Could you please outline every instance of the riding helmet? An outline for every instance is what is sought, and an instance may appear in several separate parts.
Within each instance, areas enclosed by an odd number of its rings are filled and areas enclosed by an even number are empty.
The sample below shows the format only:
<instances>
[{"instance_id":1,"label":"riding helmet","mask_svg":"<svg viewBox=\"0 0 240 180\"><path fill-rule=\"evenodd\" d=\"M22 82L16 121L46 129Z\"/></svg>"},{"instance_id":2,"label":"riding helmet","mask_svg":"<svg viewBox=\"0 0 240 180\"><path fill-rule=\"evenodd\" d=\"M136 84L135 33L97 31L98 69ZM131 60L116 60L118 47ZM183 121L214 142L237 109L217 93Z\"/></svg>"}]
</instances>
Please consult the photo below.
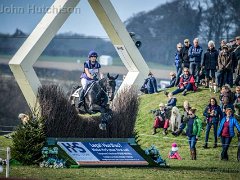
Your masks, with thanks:
<instances>
[{"instance_id":1,"label":"riding helmet","mask_svg":"<svg viewBox=\"0 0 240 180\"><path fill-rule=\"evenodd\" d=\"M91 50L88 55L89 59L91 57L96 57L97 59L98 55L97 52L96 52L92 50L92 52Z\"/></svg>"}]
</instances>

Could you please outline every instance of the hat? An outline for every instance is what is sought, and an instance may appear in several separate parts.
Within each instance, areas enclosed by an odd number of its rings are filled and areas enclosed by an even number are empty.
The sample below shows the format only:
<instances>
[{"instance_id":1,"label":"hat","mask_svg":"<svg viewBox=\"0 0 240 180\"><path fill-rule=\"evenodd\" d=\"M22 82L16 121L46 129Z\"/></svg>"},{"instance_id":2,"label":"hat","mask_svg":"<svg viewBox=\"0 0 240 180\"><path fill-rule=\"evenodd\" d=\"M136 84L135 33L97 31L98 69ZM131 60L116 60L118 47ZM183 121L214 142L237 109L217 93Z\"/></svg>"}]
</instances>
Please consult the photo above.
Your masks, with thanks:
<instances>
[{"instance_id":1,"label":"hat","mask_svg":"<svg viewBox=\"0 0 240 180\"><path fill-rule=\"evenodd\" d=\"M89 59L91 57L98 57L98 56L97 52L93 51L94 50L91 50L88 55Z\"/></svg>"},{"instance_id":2,"label":"hat","mask_svg":"<svg viewBox=\"0 0 240 180\"><path fill-rule=\"evenodd\" d=\"M229 42L231 42L235 41L235 39L230 39Z\"/></svg>"},{"instance_id":3,"label":"hat","mask_svg":"<svg viewBox=\"0 0 240 180\"><path fill-rule=\"evenodd\" d=\"M189 39L185 39L184 42L184 43L189 42L190 42Z\"/></svg>"},{"instance_id":4,"label":"hat","mask_svg":"<svg viewBox=\"0 0 240 180\"><path fill-rule=\"evenodd\" d=\"M227 49L228 51L228 46L227 45L223 45L222 48L223 49Z\"/></svg>"},{"instance_id":5,"label":"hat","mask_svg":"<svg viewBox=\"0 0 240 180\"><path fill-rule=\"evenodd\" d=\"M160 102L159 107L165 107L163 103L161 103Z\"/></svg>"},{"instance_id":6,"label":"hat","mask_svg":"<svg viewBox=\"0 0 240 180\"><path fill-rule=\"evenodd\" d=\"M178 151L178 148L176 143L172 143L172 151Z\"/></svg>"}]
</instances>

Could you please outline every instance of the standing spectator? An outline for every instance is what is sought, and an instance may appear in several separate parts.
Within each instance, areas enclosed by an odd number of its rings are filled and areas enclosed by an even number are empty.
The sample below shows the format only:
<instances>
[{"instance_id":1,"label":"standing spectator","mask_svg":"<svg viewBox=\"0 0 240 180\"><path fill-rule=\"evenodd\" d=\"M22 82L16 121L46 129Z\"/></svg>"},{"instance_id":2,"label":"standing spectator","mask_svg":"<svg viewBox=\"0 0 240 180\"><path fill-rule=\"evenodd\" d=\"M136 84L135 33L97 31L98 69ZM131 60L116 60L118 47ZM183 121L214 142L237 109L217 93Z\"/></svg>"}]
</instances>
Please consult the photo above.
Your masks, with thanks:
<instances>
[{"instance_id":1,"label":"standing spectator","mask_svg":"<svg viewBox=\"0 0 240 180\"><path fill-rule=\"evenodd\" d=\"M221 120L220 125L218 131L218 137L221 137L222 145L221 160L228 160L228 149L232 139L235 135L234 130L234 125L237 129L239 134L240 132L240 126L236 119L232 116L233 112L231 108L227 108L226 111L226 116Z\"/></svg>"},{"instance_id":2,"label":"standing spectator","mask_svg":"<svg viewBox=\"0 0 240 180\"><path fill-rule=\"evenodd\" d=\"M240 36L236 37L236 44L237 46L233 52L234 54L234 58L236 62L238 62L236 70L236 77L237 75L235 82L236 85L240 85Z\"/></svg>"},{"instance_id":3,"label":"standing spectator","mask_svg":"<svg viewBox=\"0 0 240 180\"><path fill-rule=\"evenodd\" d=\"M208 44L208 48L207 52L204 53L204 55L202 63L202 69L205 69L206 81L206 86L204 87L208 88L209 86L209 80L211 75L212 81L212 83L215 83L215 73L217 68L218 62L218 52L215 48L215 45L213 41L209 41Z\"/></svg>"},{"instance_id":4,"label":"standing spectator","mask_svg":"<svg viewBox=\"0 0 240 180\"><path fill-rule=\"evenodd\" d=\"M206 118L206 122L207 124L206 129L205 142L205 146L204 144L203 148L207 148L208 147L208 143L209 133L212 126L213 126L214 134L214 144L213 148L216 148L217 146L217 129L219 121L222 119L222 113L221 109L219 105L217 105L217 100L214 98L210 98L210 102L209 103L205 109L203 114Z\"/></svg>"},{"instance_id":5,"label":"standing spectator","mask_svg":"<svg viewBox=\"0 0 240 180\"><path fill-rule=\"evenodd\" d=\"M195 82L193 75L192 76L189 72L189 69L185 67L184 70L184 74L180 77L180 81L178 87L179 88L172 92L173 95L180 93L181 91L183 96L184 95L185 96L187 92L188 91L192 90L195 91L197 90L197 86L196 88L194 81Z\"/></svg>"},{"instance_id":6,"label":"standing spectator","mask_svg":"<svg viewBox=\"0 0 240 180\"><path fill-rule=\"evenodd\" d=\"M170 114L169 116L170 111L166 108L165 107L163 103L161 103L159 104L159 108L158 110L154 110L153 112L155 116L154 124L153 129L153 133L152 133L153 135L156 134L156 129L158 128L162 128L164 129L163 134L166 135L167 133L167 129L169 126L169 118Z\"/></svg>"},{"instance_id":7,"label":"standing spectator","mask_svg":"<svg viewBox=\"0 0 240 180\"><path fill-rule=\"evenodd\" d=\"M195 115L196 109L193 109L193 108L189 110L189 117L186 128L186 134L188 137L188 138L190 149L191 158L192 160L196 160L196 155L197 157L196 150L196 145L197 141L201 134L202 127L202 123L200 119Z\"/></svg>"},{"instance_id":8,"label":"standing spectator","mask_svg":"<svg viewBox=\"0 0 240 180\"><path fill-rule=\"evenodd\" d=\"M233 79L229 76L233 76L232 69L232 60L231 55L228 51L228 46L222 46L223 50L219 53L218 60L218 77L217 75L218 81L218 87L222 87L225 84L229 84L232 88L233 82L230 80Z\"/></svg>"},{"instance_id":9,"label":"standing spectator","mask_svg":"<svg viewBox=\"0 0 240 180\"><path fill-rule=\"evenodd\" d=\"M201 59L203 50L201 46L199 46L199 39L197 38L196 37L193 41L193 46L190 47L188 53L190 64L190 69L191 73L194 77L196 83L195 84L197 87L199 83L199 72L201 68Z\"/></svg>"},{"instance_id":10,"label":"standing spectator","mask_svg":"<svg viewBox=\"0 0 240 180\"><path fill-rule=\"evenodd\" d=\"M218 50L219 52L222 51L222 47L226 45L227 44L225 40L221 40L220 46Z\"/></svg>"},{"instance_id":11,"label":"standing spectator","mask_svg":"<svg viewBox=\"0 0 240 180\"><path fill-rule=\"evenodd\" d=\"M157 87L157 83L156 79L151 72L149 72L147 80L146 78L145 81L142 87L141 88L142 93L143 91L148 94L158 93L156 92L158 92Z\"/></svg>"},{"instance_id":12,"label":"standing spectator","mask_svg":"<svg viewBox=\"0 0 240 180\"><path fill-rule=\"evenodd\" d=\"M174 72L170 72L170 78L171 76L170 84L164 88L169 88L174 87L176 80L176 74Z\"/></svg>"},{"instance_id":13,"label":"standing spectator","mask_svg":"<svg viewBox=\"0 0 240 180\"><path fill-rule=\"evenodd\" d=\"M182 67L183 69L182 65L182 61L180 59L180 53L182 48L182 44L180 43L178 43L177 46L177 50L175 54L175 59L176 73L177 81L179 81L180 76L182 73Z\"/></svg>"}]
</instances>

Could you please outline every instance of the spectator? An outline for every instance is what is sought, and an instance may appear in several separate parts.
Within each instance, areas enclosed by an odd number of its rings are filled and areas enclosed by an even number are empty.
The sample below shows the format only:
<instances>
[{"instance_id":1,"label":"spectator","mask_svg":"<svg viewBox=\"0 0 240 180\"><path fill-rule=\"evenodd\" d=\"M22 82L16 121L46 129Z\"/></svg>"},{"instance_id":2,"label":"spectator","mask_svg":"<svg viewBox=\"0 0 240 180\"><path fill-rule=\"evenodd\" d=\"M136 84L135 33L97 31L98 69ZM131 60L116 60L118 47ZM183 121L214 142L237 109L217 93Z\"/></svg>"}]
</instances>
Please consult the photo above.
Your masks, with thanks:
<instances>
[{"instance_id":1,"label":"spectator","mask_svg":"<svg viewBox=\"0 0 240 180\"><path fill-rule=\"evenodd\" d=\"M218 50L220 54L220 51L222 51L222 47L226 45L227 44L225 40L221 40L220 46Z\"/></svg>"},{"instance_id":2,"label":"spectator","mask_svg":"<svg viewBox=\"0 0 240 180\"><path fill-rule=\"evenodd\" d=\"M221 120L220 125L218 131L218 137L221 137L222 145L221 160L228 160L228 149L232 139L235 135L234 130L234 125L237 129L239 134L240 132L240 126L236 119L232 116L233 112L231 108L227 108L226 111L226 116Z\"/></svg>"},{"instance_id":3,"label":"spectator","mask_svg":"<svg viewBox=\"0 0 240 180\"><path fill-rule=\"evenodd\" d=\"M169 127L169 123L170 111L166 108L165 107L163 103L160 103L159 105L159 109L154 111L153 110L155 117L153 129L153 133L152 133L153 135L156 134L156 129L158 128L162 128L164 129L163 134L166 135L167 133L167 128Z\"/></svg>"},{"instance_id":4,"label":"spectator","mask_svg":"<svg viewBox=\"0 0 240 180\"><path fill-rule=\"evenodd\" d=\"M176 82L176 74L174 72L170 72L171 80L170 79L170 84L164 88L169 88L174 87L174 86Z\"/></svg>"},{"instance_id":5,"label":"spectator","mask_svg":"<svg viewBox=\"0 0 240 180\"><path fill-rule=\"evenodd\" d=\"M183 96L184 95L185 96L188 90L189 91L191 90L196 91L197 89L197 88L194 83L195 81L193 75L192 76L189 72L189 69L188 68L184 68L184 74L180 77L180 81L178 87L179 88L172 92L173 95L180 93L181 91Z\"/></svg>"},{"instance_id":6,"label":"spectator","mask_svg":"<svg viewBox=\"0 0 240 180\"><path fill-rule=\"evenodd\" d=\"M169 153L168 157L169 159L173 159L182 160L182 159L178 152L178 147L176 143L172 143L172 147L170 152Z\"/></svg>"},{"instance_id":7,"label":"spectator","mask_svg":"<svg viewBox=\"0 0 240 180\"><path fill-rule=\"evenodd\" d=\"M193 46L190 47L188 53L190 64L190 69L191 73L194 77L195 81L195 85L198 86L199 82L199 74L201 67L201 62L202 54L203 50L201 46L199 46L199 40L200 39L196 38L193 41Z\"/></svg>"},{"instance_id":8,"label":"spectator","mask_svg":"<svg viewBox=\"0 0 240 180\"><path fill-rule=\"evenodd\" d=\"M192 45L190 43L189 39L185 39L184 42L184 46L181 50L179 56L180 54L180 60L183 68L185 67L189 68L190 65L188 53L189 49Z\"/></svg>"},{"instance_id":9,"label":"spectator","mask_svg":"<svg viewBox=\"0 0 240 180\"><path fill-rule=\"evenodd\" d=\"M173 97L172 93L168 93L168 99L169 99L166 105L166 107L172 109L172 107L176 106L177 99L175 98L177 97Z\"/></svg>"},{"instance_id":10,"label":"spectator","mask_svg":"<svg viewBox=\"0 0 240 180\"><path fill-rule=\"evenodd\" d=\"M177 77L177 81L179 81L180 76L182 73L182 67L183 69L182 65L182 61L180 59L180 53L182 48L182 44L180 43L178 43L177 46L177 50L175 54L175 60L176 72L177 76L175 77Z\"/></svg>"},{"instance_id":11,"label":"spectator","mask_svg":"<svg viewBox=\"0 0 240 180\"><path fill-rule=\"evenodd\" d=\"M231 80L233 75L232 70L232 58L229 52L228 51L228 46L223 46L223 50L220 53L218 57L218 77L217 75L218 81L218 87L222 87L225 84L230 84L231 88L233 84L233 82Z\"/></svg>"},{"instance_id":12,"label":"spectator","mask_svg":"<svg viewBox=\"0 0 240 180\"><path fill-rule=\"evenodd\" d=\"M236 62L238 62L236 70L236 77L237 75L235 82L236 85L240 85L240 36L236 37L236 44L237 46L233 52L234 54L234 58Z\"/></svg>"},{"instance_id":13,"label":"spectator","mask_svg":"<svg viewBox=\"0 0 240 180\"><path fill-rule=\"evenodd\" d=\"M202 123L200 119L195 115L196 109L193 109L193 108L189 110L189 116L188 121L186 125L186 134L188 137L189 144L190 148L191 159L194 160L196 160L197 153L196 152L196 145L197 141L201 134L202 127Z\"/></svg>"},{"instance_id":14,"label":"spectator","mask_svg":"<svg viewBox=\"0 0 240 180\"><path fill-rule=\"evenodd\" d=\"M209 87L209 83L210 77L211 75L212 80L212 84L215 83L215 73L217 68L218 62L218 52L215 48L215 45L213 41L209 41L208 44L208 48L207 52L204 53L204 55L202 63L202 69L205 69L206 81L206 86L204 87L208 88Z\"/></svg>"},{"instance_id":15,"label":"spectator","mask_svg":"<svg viewBox=\"0 0 240 180\"><path fill-rule=\"evenodd\" d=\"M148 77L145 81L142 87L141 86L141 91L147 94L151 94L156 93L158 92L157 87L157 83L156 79L151 72L149 72Z\"/></svg>"},{"instance_id":16,"label":"spectator","mask_svg":"<svg viewBox=\"0 0 240 180\"><path fill-rule=\"evenodd\" d=\"M219 105L217 105L217 100L214 98L210 98L210 102L209 103L205 109L203 115L205 116L207 125L206 126L205 144L204 144L203 148L208 148L208 143L209 133L212 126L213 126L214 134L214 144L213 148L216 148L217 146L217 129L219 121L222 119L222 112Z\"/></svg>"}]
</instances>

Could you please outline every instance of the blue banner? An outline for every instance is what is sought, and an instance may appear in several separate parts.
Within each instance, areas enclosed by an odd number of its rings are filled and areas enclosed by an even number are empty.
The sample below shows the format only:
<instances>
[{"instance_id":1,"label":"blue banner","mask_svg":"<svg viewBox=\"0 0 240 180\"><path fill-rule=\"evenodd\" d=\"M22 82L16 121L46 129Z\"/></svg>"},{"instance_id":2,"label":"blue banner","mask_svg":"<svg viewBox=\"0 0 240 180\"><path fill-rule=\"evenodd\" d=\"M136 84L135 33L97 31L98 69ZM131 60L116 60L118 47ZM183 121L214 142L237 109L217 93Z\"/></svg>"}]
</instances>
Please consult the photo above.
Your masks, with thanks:
<instances>
[{"instance_id":1,"label":"blue banner","mask_svg":"<svg viewBox=\"0 0 240 180\"><path fill-rule=\"evenodd\" d=\"M147 165L148 163L131 147L128 143L122 142L58 142L58 145L74 160L80 165L82 164L89 165L103 164L108 165Z\"/></svg>"}]
</instances>

